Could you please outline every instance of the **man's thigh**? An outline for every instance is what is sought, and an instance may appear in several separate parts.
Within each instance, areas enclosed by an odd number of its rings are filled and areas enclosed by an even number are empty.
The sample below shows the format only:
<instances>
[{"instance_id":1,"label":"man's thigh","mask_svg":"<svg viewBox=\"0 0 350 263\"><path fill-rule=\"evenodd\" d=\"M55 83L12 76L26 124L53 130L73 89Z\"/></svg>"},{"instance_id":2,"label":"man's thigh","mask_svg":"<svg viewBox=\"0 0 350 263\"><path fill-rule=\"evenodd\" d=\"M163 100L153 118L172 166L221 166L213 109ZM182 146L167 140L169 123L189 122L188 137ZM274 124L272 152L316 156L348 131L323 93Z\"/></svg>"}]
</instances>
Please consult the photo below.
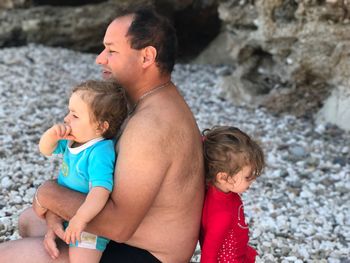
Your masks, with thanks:
<instances>
[{"instance_id":1,"label":"man's thigh","mask_svg":"<svg viewBox=\"0 0 350 263\"><path fill-rule=\"evenodd\" d=\"M37 216L31 206L22 212L19 217L18 224L19 233L21 237L42 237L46 234L47 230L46 224L45 220L42 219Z\"/></svg>"},{"instance_id":2,"label":"man's thigh","mask_svg":"<svg viewBox=\"0 0 350 263\"><path fill-rule=\"evenodd\" d=\"M34 238L26 238L18 240L5 242L0 244L0 263L52 263L50 262L59 263L69 263L68 252L68 245L63 245L59 248L60 254L57 259L53 260L46 251L43 244L43 238L39 237Z\"/></svg>"}]
</instances>

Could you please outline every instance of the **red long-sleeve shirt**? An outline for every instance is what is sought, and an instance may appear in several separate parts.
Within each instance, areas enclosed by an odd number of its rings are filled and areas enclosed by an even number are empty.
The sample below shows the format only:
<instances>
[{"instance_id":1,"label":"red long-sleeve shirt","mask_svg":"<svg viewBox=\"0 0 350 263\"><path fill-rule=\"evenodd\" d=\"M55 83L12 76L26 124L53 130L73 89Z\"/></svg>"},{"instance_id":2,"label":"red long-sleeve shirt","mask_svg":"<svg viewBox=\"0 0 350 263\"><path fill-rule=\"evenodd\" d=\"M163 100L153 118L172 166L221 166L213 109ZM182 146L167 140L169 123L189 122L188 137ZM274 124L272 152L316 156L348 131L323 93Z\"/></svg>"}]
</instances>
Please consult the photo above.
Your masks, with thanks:
<instances>
[{"instance_id":1,"label":"red long-sleeve shirt","mask_svg":"<svg viewBox=\"0 0 350 263\"><path fill-rule=\"evenodd\" d=\"M234 263L254 263L257 253L253 248L248 245L249 238L248 234L249 230L245 222L243 204L239 195L235 193L225 193L221 191L214 186L209 186L206 194L202 217L200 241L201 247L201 263L227 262Z\"/></svg>"}]
</instances>

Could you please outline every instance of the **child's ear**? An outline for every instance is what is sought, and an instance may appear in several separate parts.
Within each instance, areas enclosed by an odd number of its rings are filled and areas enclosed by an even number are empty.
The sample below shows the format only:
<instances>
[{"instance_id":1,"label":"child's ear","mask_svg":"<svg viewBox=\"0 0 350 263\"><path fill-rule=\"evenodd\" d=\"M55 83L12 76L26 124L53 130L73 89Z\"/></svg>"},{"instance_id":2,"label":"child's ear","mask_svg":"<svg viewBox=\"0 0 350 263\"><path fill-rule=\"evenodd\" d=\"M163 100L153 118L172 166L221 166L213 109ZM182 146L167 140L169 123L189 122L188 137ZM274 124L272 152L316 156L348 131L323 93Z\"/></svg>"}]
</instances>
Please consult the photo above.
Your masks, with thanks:
<instances>
[{"instance_id":1,"label":"child's ear","mask_svg":"<svg viewBox=\"0 0 350 263\"><path fill-rule=\"evenodd\" d=\"M228 174L225 172L220 172L218 173L217 173L216 177L216 181L220 183L220 184L224 184L227 183L228 179Z\"/></svg>"},{"instance_id":2,"label":"child's ear","mask_svg":"<svg viewBox=\"0 0 350 263\"><path fill-rule=\"evenodd\" d=\"M97 133L97 134L101 135L105 133L105 131L107 131L109 127L109 123L107 121L103 121L105 122L100 123L96 131Z\"/></svg>"}]
</instances>

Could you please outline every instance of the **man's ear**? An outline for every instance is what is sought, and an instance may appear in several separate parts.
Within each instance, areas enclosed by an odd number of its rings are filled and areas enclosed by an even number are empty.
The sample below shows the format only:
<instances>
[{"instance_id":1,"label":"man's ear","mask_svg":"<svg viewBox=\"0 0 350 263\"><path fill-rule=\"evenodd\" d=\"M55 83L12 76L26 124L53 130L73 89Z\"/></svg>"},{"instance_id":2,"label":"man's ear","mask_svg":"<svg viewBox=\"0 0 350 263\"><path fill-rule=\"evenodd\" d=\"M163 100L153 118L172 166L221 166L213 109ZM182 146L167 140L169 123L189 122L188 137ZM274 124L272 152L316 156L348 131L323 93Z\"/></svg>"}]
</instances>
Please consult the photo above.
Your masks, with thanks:
<instances>
[{"instance_id":1,"label":"man's ear","mask_svg":"<svg viewBox=\"0 0 350 263\"><path fill-rule=\"evenodd\" d=\"M104 131L107 131L109 127L109 123L107 121L103 121L105 122L99 123L99 125L96 131L97 134L102 135L106 132Z\"/></svg>"},{"instance_id":2,"label":"man's ear","mask_svg":"<svg viewBox=\"0 0 350 263\"><path fill-rule=\"evenodd\" d=\"M153 64L155 61L157 55L157 51L155 47L151 46L147 46L142 50L143 62L143 67L145 68Z\"/></svg>"}]
</instances>

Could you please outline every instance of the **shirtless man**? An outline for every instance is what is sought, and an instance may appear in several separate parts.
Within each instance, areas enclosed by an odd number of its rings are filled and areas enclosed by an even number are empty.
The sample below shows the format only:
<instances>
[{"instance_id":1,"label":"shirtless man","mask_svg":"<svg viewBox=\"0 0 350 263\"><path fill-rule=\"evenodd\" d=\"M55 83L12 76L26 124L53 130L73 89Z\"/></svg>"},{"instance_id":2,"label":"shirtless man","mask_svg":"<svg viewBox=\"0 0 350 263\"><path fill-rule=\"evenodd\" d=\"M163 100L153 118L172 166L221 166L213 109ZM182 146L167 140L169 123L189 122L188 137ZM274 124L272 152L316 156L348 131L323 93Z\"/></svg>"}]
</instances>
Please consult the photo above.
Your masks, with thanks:
<instances>
[{"instance_id":1,"label":"shirtless man","mask_svg":"<svg viewBox=\"0 0 350 263\"><path fill-rule=\"evenodd\" d=\"M123 244L111 242L100 262L189 262L197 243L204 192L204 184L202 148L200 134L194 118L188 106L171 80L176 48L176 38L174 30L166 20L150 10L141 10L119 16L108 26L103 42L105 49L97 56L96 63L102 66L104 78L112 78L119 82L125 89L130 105L131 112L117 146L118 155L115 172L115 185L109 201L101 213L89 223L86 231L102 236ZM20 218L20 234L26 238L1 244L0 249L0 262L52 262L69 262L66 246L60 247L58 251L52 230L45 236L43 245L43 237L47 229L43 220L37 219L36 214L46 218L49 229L54 230L57 236L62 236L61 220L55 214L68 221L84 201L84 196L59 186L53 180L43 184L38 190L37 197L41 207L34 200L33 207L25 211Z\"/></svg>"}]
</instances>

